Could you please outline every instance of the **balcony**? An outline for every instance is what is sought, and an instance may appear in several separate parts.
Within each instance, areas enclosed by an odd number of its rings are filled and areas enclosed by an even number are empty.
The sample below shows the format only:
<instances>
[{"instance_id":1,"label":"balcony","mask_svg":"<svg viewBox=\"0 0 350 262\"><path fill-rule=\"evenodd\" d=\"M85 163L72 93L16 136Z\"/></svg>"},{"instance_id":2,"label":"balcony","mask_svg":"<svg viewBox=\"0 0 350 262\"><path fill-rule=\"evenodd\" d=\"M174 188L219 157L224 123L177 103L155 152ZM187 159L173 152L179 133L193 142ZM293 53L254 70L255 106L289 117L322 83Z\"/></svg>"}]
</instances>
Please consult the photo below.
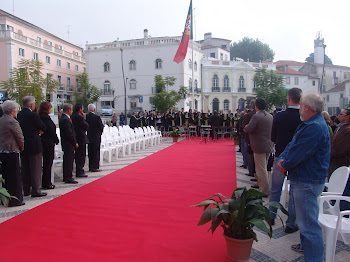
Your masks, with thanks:
<instances>
[{"instance_id":1,"label":"balcony","mask_svg":"<svg viewBox=\"0 0 350 262\"><path fill-rule=\"evenodd\" d=\"M201 93L201 89L199 88L195 88L194 92L195 90L195 93L200 94Z\"/></svg>"},{"instance_id":2,"label":"balcony","mask_svg":"<svg viewBox=\"0 0 350 262\"><path fill-rule=\"evenodd\" d=\"M106 90L102 90L102 95L112 95L112 91L107 89Z\"/></svg>"},{"instance_id":3,"label":"balcony","mask_svg":"<svg viewBox=\"0 0 350 262\"><path fill-rule=\"evenodd\" d=\"M223 92L231 92L231 88L229 87L224 87L223 90Z\"/></svg>"},{"instance_id":4,"label":"balcony","mask_svg":"<svg viewBox=\"0 0 350 262\"><path fill-rule=\"evenodd\" d=\"M65 85L63 84L59 84L58 90L60 91L64 91L65 89Z\"/></svg>"},{"instance_id":5,"label":"balcony","mask_svg":"<svg viewBox=\"0 0 350 262\"><path fill-rule=\"evenodd\" d=\"M220 92L220 87L212 87L212 92Z\"/></svg>"},{"instance_id":6,"label":"balcony","mask_svg":"<svg viewBox=\"0 0 350 262\"><path fill-rule=\"evenodd\" d=\"M2 38L6 38L13 39L17 41L36 48L45 50L46 52L49 51L53 53L59 54L72 59L80 62L85 63L85 58L74 55L73 53L67 52L58 48L54 47L51 46L25 36L8 30L0 30L0 39Z\"/></svg>"},{"instance_id":7,"label":"balcony","mask_svg":"<svg viewBox=\"0 0 350 262\"><path fill-rule=\"evenodd\" d=\"M246 92L246 88L240 88L239 87L238 92Z\"/></svg>"}]
</instances>

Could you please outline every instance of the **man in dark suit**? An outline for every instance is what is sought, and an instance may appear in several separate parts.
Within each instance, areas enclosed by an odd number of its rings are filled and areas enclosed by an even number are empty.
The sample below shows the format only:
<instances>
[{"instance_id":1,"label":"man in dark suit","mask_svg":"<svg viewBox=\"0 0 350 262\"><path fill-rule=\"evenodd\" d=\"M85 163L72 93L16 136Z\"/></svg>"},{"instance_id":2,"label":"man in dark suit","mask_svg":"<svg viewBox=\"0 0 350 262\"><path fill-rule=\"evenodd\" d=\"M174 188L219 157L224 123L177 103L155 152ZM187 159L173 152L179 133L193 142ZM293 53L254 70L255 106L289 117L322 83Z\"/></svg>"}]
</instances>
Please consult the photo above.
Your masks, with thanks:
<instances>
[{"instance_id":1,"label":"man in dark suit","mask_svg":"<svg viewBox=\"0 0 350 262\"><path fill-rule=\"evenodd\" d=\"M63 158L63 182L70 184L75 184L79 182L72 178L73 165L75 155L74 153L75 149L79 147L76 140L76 136L72 122L71 117L73 110L73 105L65 103L63 106L63 111L62 115L59 120L60 133L62 149L64 153Z\"/></svg>"},{"instance_id":2,"label":"man in dark suit","mask_svg":"<svg viewBox=\"0 0 350 262\"><path fill-rule=\"evenodd\" d=\"M302 122L300 118L299 110L299 106L300 100L302 94L302 90L298 88L293 88L288 91L287 101L288 105L287 109L276 114L273 120L271 139L275 146L275 159L274 159L271 182L271 189L269 201L275 201L279 202L282 190L283 183L286 176L280 172L277 167L279 155L282 153L288 144L292 139L297 128ZM295 219L295 215L293 207L293 203L291 202L288 207L289 216L286 223L285 233L292 233L298 230ZM271 217L273 220L273 224L276 217L277 208L269 207L271 213ZM292 198L288 198L291 200L292 202ZM282 203L283 205L286 203Z\"/></svg>"},{"instance_id":3,"label":"man in dark suit","mask_svg":"<svg viewBox=\"0 0 350 262\"><path fill-rule=\"evenodd\" d=\"M23 105L22 111L18 113L17 118L23 132L24 140L24 149L21 155L21 166L22 170L23 184L24 196L28 196L30 193L32 197L42 197L48 194L44 192L41 192L39 188L41 184L42 164L42 150L43 152L40 136L46 129L45 124L41 120L38 114L34 112L35 106L35 97L31 96L25 96L22 101Z\"/></svg>"},{"instance_id":4,"label":"man in dark suit","mask_svg":"<svg viewBox=\"0 0 350 262\"><path fill-rule=\"evenodd\" d=\"M74 110L74 111L71 117L75 133L76 133L76 139L79 146L79 147L75 149L76 174L76 177L87 177L87 176L84 171L84 168L86 156L86 144L88 143L88 139L86 133L88 129L89 125L88 124L85 120L86 115L83 113L83 109L84 109L82 104L76 104Z\"/></svg>"},{"instance_id":5,"label":"man in dark suit","mask_svg":"<svg viewBox=\"0 0 350 262\"><path fill-rule=\"evenodd\" d=\"M217 111L215 110L213 114L213 115L210 116L210 121L212 128L212 137L214 140L214 135L217 131L218 126L219 128L220 117L218 115Z\"/></svg>"},{"instance_id":6,"label":"man in dark suit","mask_svg":"<svg viewBox=\"0 0 350 262\"><path fill-rule=\"evenodd\" d=\"M93 172L97 172L101 171L99 168L100 157L101 135L102 135L104 126L101 119L97 114L96 116L96 109L95 105L91 104L88 105L88 110L89 112L86 117L86 121L89 125L88 131L87 133L89 141L88 148L89 167L89 171Z\"/></svg>"},{"instance_id":7,"label":"man in dark suit","mask_svg":"<svg viewBox=\"0 0 350 262\"><path fill-rule=\"evenodd\" d=\"M254 155L252 150L251 149L250 143L249 134L244 132L243 130L245 126L249 123L253 115L255 115L256 111L255 110L255 100L251 100L250 105L250 107L251 111L246 114L243 120L242 125L242 133L244 133L244 141L246 144L246 156L247 160L248 168L249 173L246 175L253 177L254 177L255 169ZM241 166L244 167L244 166L245 165Z\"/></svg>"}]
</instances>

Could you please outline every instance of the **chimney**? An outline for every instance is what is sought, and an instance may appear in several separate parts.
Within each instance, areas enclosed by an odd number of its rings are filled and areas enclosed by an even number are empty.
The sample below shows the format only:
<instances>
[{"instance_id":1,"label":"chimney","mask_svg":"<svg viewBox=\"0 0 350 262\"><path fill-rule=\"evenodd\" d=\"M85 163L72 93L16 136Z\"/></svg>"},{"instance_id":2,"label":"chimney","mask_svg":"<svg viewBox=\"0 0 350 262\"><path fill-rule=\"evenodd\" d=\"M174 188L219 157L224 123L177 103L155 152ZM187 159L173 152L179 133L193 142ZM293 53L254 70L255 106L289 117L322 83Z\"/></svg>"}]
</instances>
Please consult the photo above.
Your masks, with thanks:
<instances>
[{"instance_id":1,"label":"chimney","mask_svg":"<svg viewBox=\"0 0 350 262\"><path fill-rule=\"evenodd\" d=\"M144 38L147 39L148 37L148 30L146 29L144 29Z\"/></svg>"},{"instance_id":2,"label":"chimney","mask_svg":"<svg viewBox=\"0 0 350 262\"><path fill-rule=\"evenodd\" d=\"M211 38L212 38L212 34L210 31L209 33L205 33L204 36L204 40Z\"/></svg>"}]
</instances>

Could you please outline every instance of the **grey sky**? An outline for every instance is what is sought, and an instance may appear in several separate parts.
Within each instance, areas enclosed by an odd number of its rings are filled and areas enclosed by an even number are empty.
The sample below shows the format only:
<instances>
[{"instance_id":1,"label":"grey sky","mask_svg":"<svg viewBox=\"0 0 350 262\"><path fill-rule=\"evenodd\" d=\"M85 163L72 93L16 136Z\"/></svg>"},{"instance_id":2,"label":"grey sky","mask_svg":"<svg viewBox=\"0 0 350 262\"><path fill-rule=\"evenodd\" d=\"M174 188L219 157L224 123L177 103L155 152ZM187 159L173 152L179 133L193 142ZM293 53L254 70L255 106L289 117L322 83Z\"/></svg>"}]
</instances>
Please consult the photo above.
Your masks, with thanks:
<instances>
[{"instance_id":1,"label":"grey sky","mask_svg":"<svg viewBox=\"0 0 350 262\"><path fill-rule=\"evenodd\" d=\"M216 0L193 0L193 6L195 10L195 32L196 40L201 40L205 32L212 32L213 37L229 39L235 42L246 36L259 39L270 46L276 53L275 60L294 60L302 62L313 50L313 42L317 31L321 31L327 45L326 54L332 59L334 64L350 66L350 55L349 48L350 36L347 29L349 25L348 21L350 1L346 0L296 0L292 1L274 0ZM143 38L143 29L148 29L151 36L178 36L182 34L190 0L69 0L15 0L15 15L44 29L66 40L68 36L67 31L70 24L70 34L69 41L84 48L86 42L97 43L113 41L117 39L123 40ZM12 14L13 6L13 0L1 0L0 8Z\"/></svg>"}]
</instances>

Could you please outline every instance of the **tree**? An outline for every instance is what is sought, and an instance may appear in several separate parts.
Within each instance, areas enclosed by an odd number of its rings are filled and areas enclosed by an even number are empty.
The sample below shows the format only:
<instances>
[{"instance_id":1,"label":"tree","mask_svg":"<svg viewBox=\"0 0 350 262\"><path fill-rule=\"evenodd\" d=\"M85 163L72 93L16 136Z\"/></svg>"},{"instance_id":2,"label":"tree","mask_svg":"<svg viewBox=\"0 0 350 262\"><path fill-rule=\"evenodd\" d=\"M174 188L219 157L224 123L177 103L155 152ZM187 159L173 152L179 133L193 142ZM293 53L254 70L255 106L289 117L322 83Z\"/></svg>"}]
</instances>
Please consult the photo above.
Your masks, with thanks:
<instances>
[{"instance_id":1,"label":"tree","mask_svg":"<svg viewBox=\"0 0 350 262\"><path fill-rule=\"evenodd\" d=\"M152 102L158 111L162 113L165 113L167 109L172 108L182 99L187 92L187 88L183 86L180 86L180 88L178 92L174 91L176 90L167 91L165 90L166 86L167 88L172 86L175 84L176 78L174 77L165 77L165 79L160 75L156 75L155 77L156 93L152 100Z\"/></svg>"},{"instance_id":2,"label":"tree","mask_svg":"<svg viewBox=\"0 0 350 262\"><path fill-rule=\"evenodd\" d=\"M309 55L310 56L306 58L305 61L312 63L314 63L314 53L312 53ZM331 59L326 55L325 56L325 64L331 64L331 65L333 64Z\"/></svg>"},{"instance_id":3,"label":"tree","mask_svg":"<svg viewBox=\"0 0 350 262\"><path fill-rule=\"evenodd\" d=\"M82 73L78 75L77 76L79 84L79 91L81 92L75 92L74 97L75 95L75 102L83 105L86 110L89 104L96 102L97 102L102 93L97 87L92 85L89 83L88 74L86 73Z\"/></svg>"},{"instance_id":4,"label":"tree","mask_svg":"<svg viewBox=\"0 0 350 262\"><path fill-rule=\"evenodd\" d=\"M275 106L281 106L287 104L287 91L284 83L283 76L279 75L273 70L268 71L264 68L258 68L255 74L254 79L256 86L256 97L260 97L265 99L267 104L267 110L271 110Z\"/></svg>"},{"instance_id":5,"label":"tree","mask_svg":"<svg viewBox=\"0 0 350 262\"><path fill-rule=\"evenodd\" d=\"M14 67L11 71L8 81L2 81L1 85L2 85L8 94L10 98L14 100L22 106L22 100L24 96L30 95L35 97L37 105L46 100L45 93L42 88L46 88L46 93L49 94L55 91L58 86L58 82L52 79L51 75L44 79L42 71L43 66L42 62L32 59L33 60L21 59L18 63L18 67Z\"/></svg>"},{"instance_id":6,"label":"tree","mask_svg":"<svg viewBox=\"0 0 350 262\"><path fill-rule=\"evenodd\" d=\"M244 37L243 39L238 42L235 42L231 45L230 50L230 55L232 61L234 57L235 58L241 58L245 60L243 61L252 61L256 62L260 61L271 60L271 62L274 58L275 52L270 48L268 44L263 43L258 39L254 40L253 38Z\"/></svg>"}]
</instances>

